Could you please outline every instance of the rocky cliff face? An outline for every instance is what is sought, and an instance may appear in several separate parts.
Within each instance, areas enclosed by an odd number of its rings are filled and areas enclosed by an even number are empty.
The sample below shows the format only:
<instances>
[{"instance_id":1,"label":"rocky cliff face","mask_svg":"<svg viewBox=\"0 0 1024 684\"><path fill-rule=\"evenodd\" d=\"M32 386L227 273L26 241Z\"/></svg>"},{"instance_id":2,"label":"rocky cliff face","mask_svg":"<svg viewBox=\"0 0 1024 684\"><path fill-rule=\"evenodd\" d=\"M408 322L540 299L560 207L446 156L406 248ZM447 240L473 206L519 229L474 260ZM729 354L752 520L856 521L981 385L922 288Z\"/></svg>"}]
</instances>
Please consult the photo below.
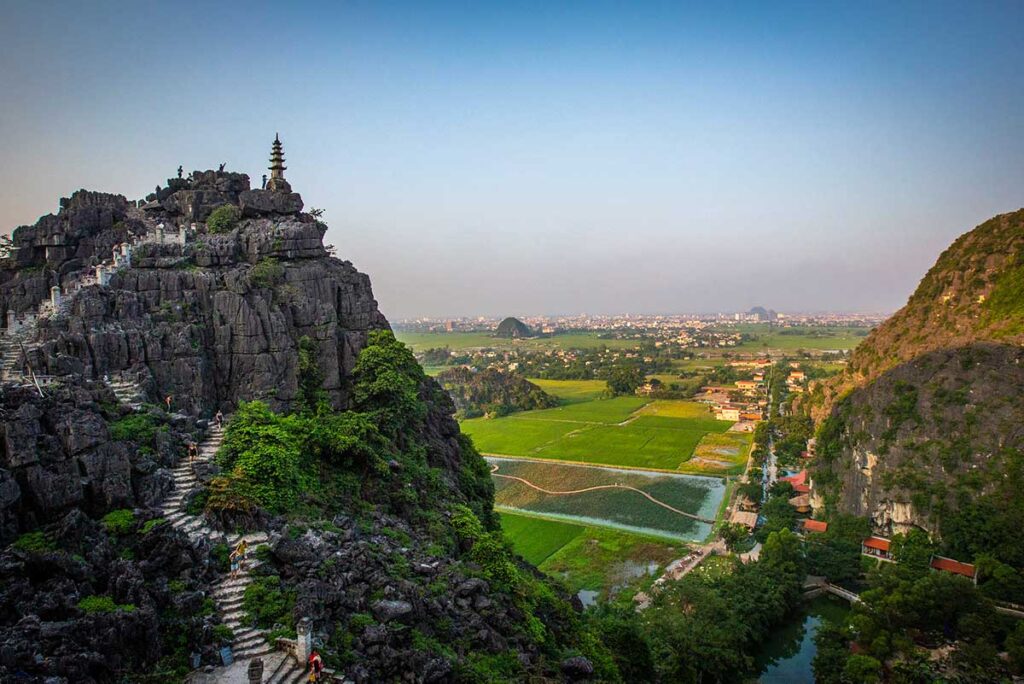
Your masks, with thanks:
<instances>
[{"instance_id":1,"label":"rocky cliff face","mask_svg":"<svg viewBox=\"0 0 1024 684\"><path fill-rule=\"evenodd\" d=\"M819 420L826 416L837 401L854 388L864 386L887 370L932 350L961 347L981 340L1005 344L1024 344L1024 209L994 217L959 238L945 251L924 277L906 305L873 331L855 350L845 371L822 386L809 404L813 415Z\"/></svg>"},{"instance_id":2,"label":"rocky cliff face","mask_svg":"<svg viewBox=\"0 0 1024 684\"><path fill-rule=\"evenodd\" d=\"M160 517L159 508L172 486L171 466L184 473L185 443L202 435L205 417L257 398L283 413L300 405L307 412L281 417L254 403L246 409L284 423L238 437L228 428L236 461L246 452L246 469L205 464L189 469L181 505L217 529L256 525L272 540L235 619L279 636L310 618L315 642L331 663L353 681L587 680L602 661L586 657L602 651L560 593L511 555L495 525L493 488L486 465L457 427L452 401L390 334L370 334L387 328L365 275L327 253L322 243L324 227L291 190L252 190L243 174L195 172L134 203L119 196L81 191L61 203L60 212L14 232L12 254L0 262L0 313L16 325L0 337L0 418L0 677L47 683L137 681L142 672L178 682L196 663L215 665L220 647L234 642L209 594L226 561L227 549L204 537L191 540ZM256 487L275 488L274 470L285 458L274 441L303 420L301 434L285 436L304 466L292 510L247 497ZM337 411L324 410L321 396Z\"/></svg>"},{"instance_id":3,"label":"rocky cliff face","mask_svg":"<svg viewBox=\"0 0 1024 684\"><path fill-rule=\"evenodd\" d=\"M344 382L369 330L388 326L375 303L368 278L348 263L329 256L322 244L324 226L300 211L302 203L297 194L250 190L245 175L196 171L191 182L175 178L139 209L119 196L80 192L62 203L61 213L14 231L14 255L0 275L0 309L22 314L48 298L50 286L63 284L110 253L114 245L141 234L164 235L164 240L138 244L133 250L130 267L115 271L106 286L92 285L76 293L66 311L40 321L28 361L35 373L100 380L114 376L130 378L154 403L171 394L175 407L197 414L258 397L283 408L294 399L297 387L296 348L301 337L314 340L325 375L324 386L336 407L346 403ZM208 218L213 208L237 205L241 218L224 234L211 234L194 221ZM181 227L188 233L184 245L167 240L178 235Z\"/></svg>"},{"instance_id":4,"label":"rocky cliff face","mask_svg":"<svg viewBox=\"0 0 1024 684\"><path fill-rule=\"evenodd\" d=\"M956 508L962 496L972 497L992 491L1003 478L1006 452L1024 449L1024 423L1020 420L1024 390L1024 348L980 342L971 346L929 352L886 372L865 387L853 391L823 425L818 445L819 462L812 480L816 491L843 511L870 517L877 528L902 533L915 526L940 534L943 515Z\"/></svg>"},{"instance_id":5,"label":"rocky cliff face","mask_svg":"<svg viewBox=\"0 0 1024 684\"><path fill-rule=\"evenodd\" d=\"M988 492L1003 477L1007 453L1024 448L1020 417L1024 412L1024 374L1021 346L1024 342L1024 210L993 218L957 240L938 258L904 308L877 328L856 350L846 371L814 389L803 404L820 424L818 452L821 458L814 475L815 501L853 513L870 516L878 527L900 532L914 526L938 533L944 516L973 494Z\"/></svg>"}]
</instances>

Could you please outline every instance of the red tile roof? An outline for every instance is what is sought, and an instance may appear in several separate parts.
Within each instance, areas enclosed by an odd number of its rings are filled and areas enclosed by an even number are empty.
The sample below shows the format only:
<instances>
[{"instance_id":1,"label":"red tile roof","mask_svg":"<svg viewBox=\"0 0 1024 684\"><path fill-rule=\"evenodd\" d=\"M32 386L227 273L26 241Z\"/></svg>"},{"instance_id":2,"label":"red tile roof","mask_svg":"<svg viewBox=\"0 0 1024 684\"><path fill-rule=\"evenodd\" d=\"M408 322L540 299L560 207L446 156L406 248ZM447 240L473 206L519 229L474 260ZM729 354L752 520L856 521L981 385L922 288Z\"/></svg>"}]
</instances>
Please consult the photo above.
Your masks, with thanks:
<instances>
[{"instance_id":1,"label":"red tile roof","mask_svg":"<svg viewBox=\"0 0 1024 684\"><path fill-rule=\"evenodd\" d=\"M788 482L792 485L803 485L806 481L807 473L806 469L796 474L780 478L779 481Z\"/></svg>"},{"instance_id":2,"label":"red tile roof","mask_svg":"<svg viewBox=\"0 0 1024 684\"><path fill-rule=\"evenodd\" d=\"M930 564L933 569L955 573L973 579L976 573L976 569L974 565L939 556L933 556Z\"/></svg>"},{"instance_id":3,"label":"red tile roof","mask_svg":"<svg viewBox=\"0 0 1024 684\"><path fill-rule=\"evenodd\" d=\"M826 522L812 519L805 519L803 522L803 526L804 530L812 532L826 532L828 525Z\"/></svg>"},{"instance_id":4,"label":"red tile roof","mask_svg":"<svg viewBox=\"0 0 1024 684\"><path fill-rule=\"evenodd\" d=\"M863 546L887 552L890 550L890 540L879 537L871 536L863 541Z\"/></svg>"},{"instance_id":5,"label":"red tile roof","mask_svg":"<svg viewBox=\"0 0 1024 684\"><path fill-rule=\"evenodd\" d=\"M810 492L810 487L805 484L797 484L792 487L796 493L802 494L806 494Z\"/></svg>"}]
</instances>

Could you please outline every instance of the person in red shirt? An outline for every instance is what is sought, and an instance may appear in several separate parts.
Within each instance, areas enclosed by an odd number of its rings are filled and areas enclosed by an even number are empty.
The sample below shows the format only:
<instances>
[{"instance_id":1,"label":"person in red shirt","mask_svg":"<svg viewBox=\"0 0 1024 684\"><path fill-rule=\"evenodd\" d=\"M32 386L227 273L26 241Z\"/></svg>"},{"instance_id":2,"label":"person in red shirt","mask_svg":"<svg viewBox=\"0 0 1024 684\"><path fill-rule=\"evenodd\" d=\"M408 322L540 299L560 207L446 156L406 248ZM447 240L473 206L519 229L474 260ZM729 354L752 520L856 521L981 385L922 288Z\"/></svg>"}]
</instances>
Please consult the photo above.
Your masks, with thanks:
<instances>
[{"instance_id":1,"label":"person in red shirt","mask_svg":"<svg viewBox=\"0 0 1024 684\"><path fill-rule=\"evenodd\" d=\"M309 656L307 666L309 673L309 682L319 682L323 671L323 661L321 656L315 649Z\"/></svg>"}]
</instances>

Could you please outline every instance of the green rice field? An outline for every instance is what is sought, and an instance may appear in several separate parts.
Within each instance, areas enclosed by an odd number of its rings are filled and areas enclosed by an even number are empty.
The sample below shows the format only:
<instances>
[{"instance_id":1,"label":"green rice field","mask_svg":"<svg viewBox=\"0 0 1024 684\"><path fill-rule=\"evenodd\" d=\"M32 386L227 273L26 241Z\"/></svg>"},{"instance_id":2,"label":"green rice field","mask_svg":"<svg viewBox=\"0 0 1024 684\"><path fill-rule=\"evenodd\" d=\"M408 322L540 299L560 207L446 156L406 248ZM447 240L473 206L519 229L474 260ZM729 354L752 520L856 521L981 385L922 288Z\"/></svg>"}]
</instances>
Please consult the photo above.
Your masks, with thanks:
<instances>
[{"instance_id":1,"label":"green rice field","mask_svg":"<svg viewBox=\"0 0 1024 684\"><path fill-rule=\"evenodd\" d=\"M600 398L607 391L607 383L603 380L551 380L529 378L530 382L534 383L547 393L559 399L563 404L585 402Z\"/></svg>"},{"instance_id":2,"label":"green rice field","mask_svg":"<svg viewBox=\"0 0 1024 684\"><path fill-rule=\"evenodd\" d=\"M609 527L678 540L701 540L710 533L710 524L679 514L679 510L708 520L715 519L725 488L721 479L708 477L656 473L644 471L514 459L488 458L488 463L497 469L492 473L495 485L495 505L502 511L521 512L574 523Z\"/></svg>"},{"instance_id":3,"label":"green rice field","mask_svg":"<svg viewBox=\"0 0 1024 684\"><path fill-rule=\"evenodd\" d=\"M609 528L569 524L555 520L517 513L500 512L503 530L516 551L543 571L564 581L572 591L597 597L607 598L616 592L648 584L661 574L670 562L684 555L688 550L687 545L676 541ZM573 530L571 535L565 531L567 527ZM540 557L539 562L531 560Z\"/></svg>"},{"instance_id":4,"label":"green rice field","mask_svg":"<svg viewBox=\"0 0 1024 684\"><path fill-rule=\"evenodd\" d=\"M651 401L636 397L618 397L609 399L582 400L550 409L517 413L502 418L465 420L461 424L462 431L472 437L478 449L487 455L516 456L563 461L699 473L706 463L709 474L731 474L735 468L705 461L689 463L698 447L708 435L723 433L731 427L732 422L715 420L706 405L693 402L670 400Z\"/></svg>"},{"instance_id":5,"label":"green rice field","mask_svg":"<svg viewBox=\"0 0 1024 684\"><path fill-rule=\"evenodd\" d=\"M536 517L502 512L500 516L502 528L509 539L513 541L516 552L529 562L537 566L585 530L583 525Z\"/></svg>"},{"instance_id":6,"label":"green rice field","mask_svg":"<svg viewBox=\"0 0 1024 684\"><path fill-rule=\"evenodd\" d=\"M748 351L765 350L794 351L799 349L818 350L847 350L855 348L867 336L868 328L839 326L831 327L796 326L791 328L773 329L763 325L743 325L732 328L732 330L754 335L757 339L733 347L733 351Z\"/></svg>"}]
</instances>

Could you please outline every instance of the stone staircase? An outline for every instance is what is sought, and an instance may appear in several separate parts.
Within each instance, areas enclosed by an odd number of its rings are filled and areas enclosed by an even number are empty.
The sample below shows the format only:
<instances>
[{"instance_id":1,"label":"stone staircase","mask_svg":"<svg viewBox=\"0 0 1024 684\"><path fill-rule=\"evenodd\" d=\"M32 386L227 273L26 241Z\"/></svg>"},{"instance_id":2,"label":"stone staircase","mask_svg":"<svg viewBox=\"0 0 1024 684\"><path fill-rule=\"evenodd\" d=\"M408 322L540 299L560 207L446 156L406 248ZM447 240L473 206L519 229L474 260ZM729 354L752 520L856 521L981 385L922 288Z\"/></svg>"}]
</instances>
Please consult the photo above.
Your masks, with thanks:
<instances>
[{"instance_id":1,"label":"stone staircase","mask_svg":"<svg viewBox=\"0 0 1024 684\"><path fill-rule=\"evenodd\" d=\"M307 681L308 675L304 666L299 664L295 658L287 656L279 661L276 666L269 674L264 674L264 684L296 684ZM329 678L325 677L323 681L331 681Z\"/></svg>"},{"instance_id":2,"label":"stone staircase","mask_svg":"<svg viewBox=\"0 0 1024 684\"><path fill-rule=\"evenodd\" d=\"M185 533L193 543L206 539L219 542L223 541L233 549L244 537L250 548L244 568L234 577L227 575L221 578L214 587L211 594L223 623L233 630L232 650L236 661L248 660L269 653L275 649L275 645L268 643L265 631L243 624L244 616L242 605L245 590L252 581L251 571L261 564L251 556L257 545L270 541L268 535L262 532L245 535L226 535L210 528L201 515L191 515L186 509L189 494L199 487L199 481L189 460L185 458L172 471L174 482L174 490L165 500L162 507L163 516L173 527ZM224 428L213 427L205 441L199 444L195 465L211 462L223 441Z\"/></svg>"},{"instance_id":3,"label":"stone staircase","mask_svg":"<svg viewBox=\"0 0 1024 684\"><path fill-rule=\"evenodd\" d=\"M117 377L106 380L106 384L108 385L119 402L128 406L134 410L137 410L141 408L146 398L142 388L136 383L123 377Z\"/></svg>"},{"instance_id":4,"label":"stone staircase","mask_svg":"<svg viewBox=\"0 0 1024 684\"><path fill-rule=\"evenodd\" d=\"M21 375L20 371L16 370L20 361L22 353L20 345L21 341L20 336L10 335L5 335L0 341L0 381L12 381L21 379Z\"/></svg>"}]
</instances>

